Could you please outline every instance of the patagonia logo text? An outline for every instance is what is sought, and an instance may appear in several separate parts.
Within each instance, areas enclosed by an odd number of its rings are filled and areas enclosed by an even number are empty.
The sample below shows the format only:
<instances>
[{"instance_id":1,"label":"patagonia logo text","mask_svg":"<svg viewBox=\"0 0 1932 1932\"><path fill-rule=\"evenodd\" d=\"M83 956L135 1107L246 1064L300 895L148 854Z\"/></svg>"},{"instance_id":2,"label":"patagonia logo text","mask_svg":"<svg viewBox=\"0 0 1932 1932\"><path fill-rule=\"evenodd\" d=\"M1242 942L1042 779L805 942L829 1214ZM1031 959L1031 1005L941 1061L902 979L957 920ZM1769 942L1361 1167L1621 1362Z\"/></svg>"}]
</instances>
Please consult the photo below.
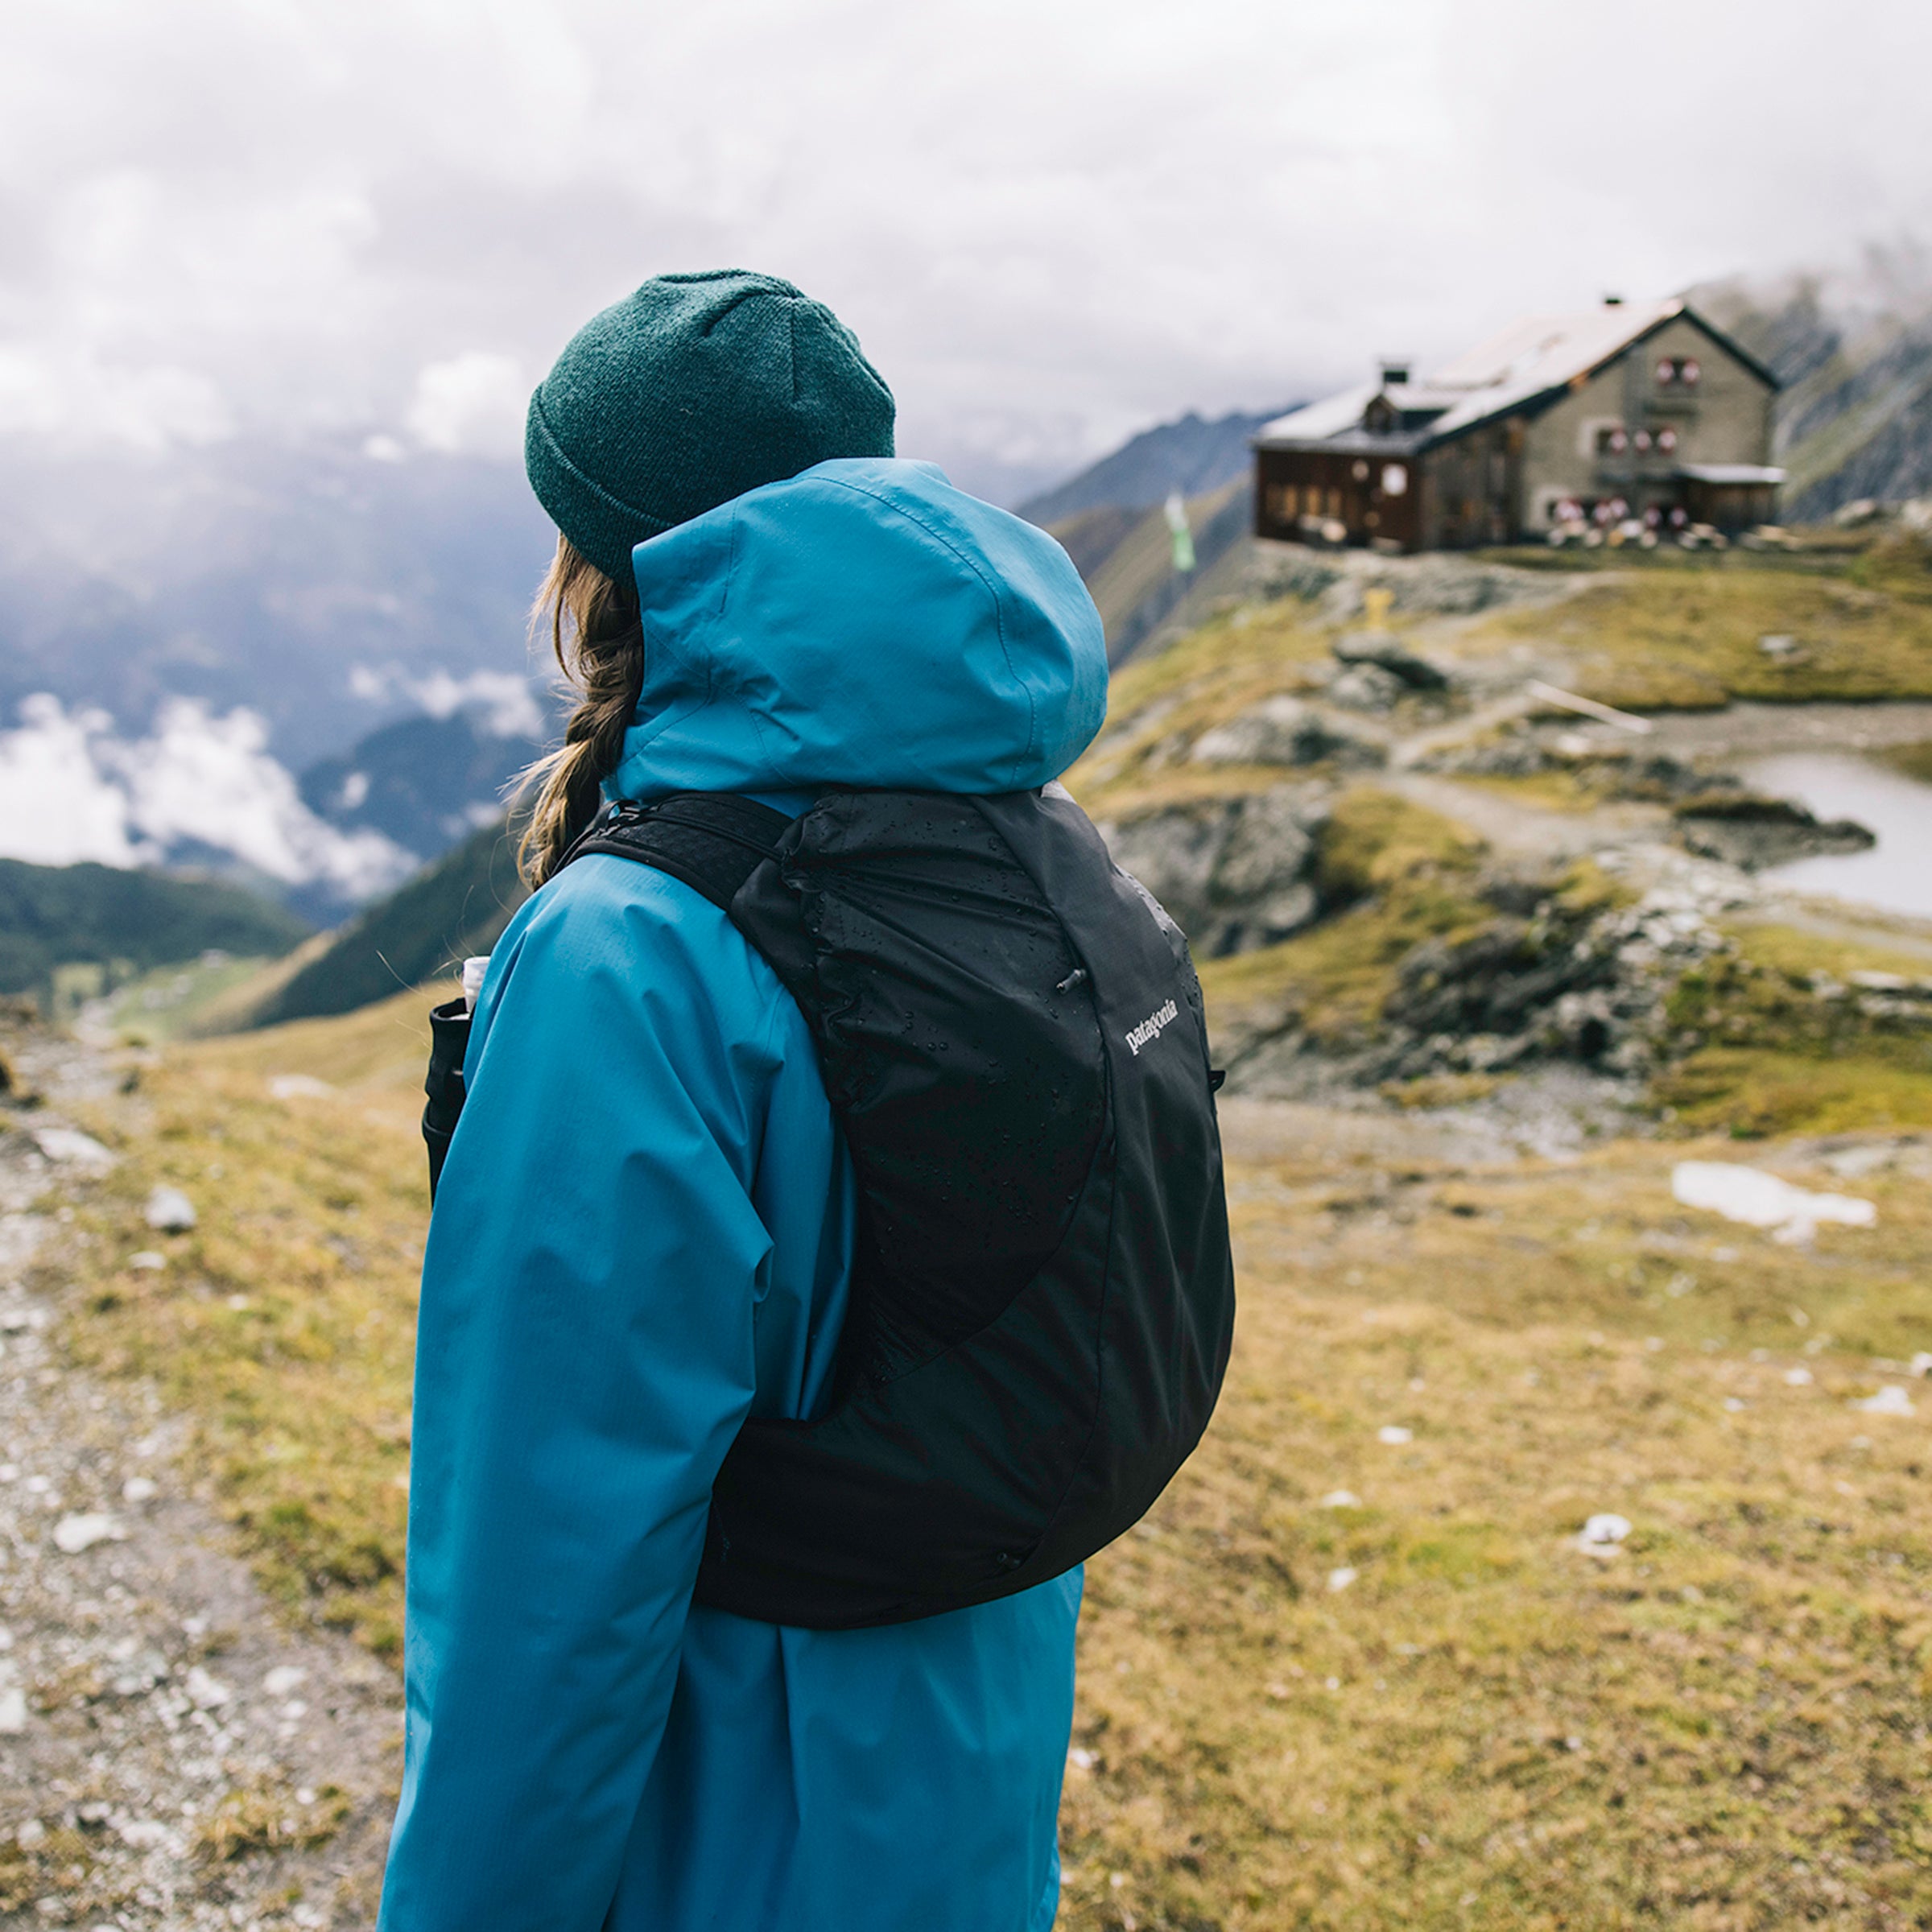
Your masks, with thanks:
<instances>
[{"instance_id":1,"label":"patagonia logo text","mask_svg":"<svg viewBox=\"0 0 1932 1932\"><path fill-rule=\"evenodd\" d=\"M1178 1009L1174 1000L1170 999L1159 1009L1125 1034L1125 1038L1136 1058L1143 1047L1157 1039L1165 1027L1178 1018Z\"/></svg>"}]
</instances>

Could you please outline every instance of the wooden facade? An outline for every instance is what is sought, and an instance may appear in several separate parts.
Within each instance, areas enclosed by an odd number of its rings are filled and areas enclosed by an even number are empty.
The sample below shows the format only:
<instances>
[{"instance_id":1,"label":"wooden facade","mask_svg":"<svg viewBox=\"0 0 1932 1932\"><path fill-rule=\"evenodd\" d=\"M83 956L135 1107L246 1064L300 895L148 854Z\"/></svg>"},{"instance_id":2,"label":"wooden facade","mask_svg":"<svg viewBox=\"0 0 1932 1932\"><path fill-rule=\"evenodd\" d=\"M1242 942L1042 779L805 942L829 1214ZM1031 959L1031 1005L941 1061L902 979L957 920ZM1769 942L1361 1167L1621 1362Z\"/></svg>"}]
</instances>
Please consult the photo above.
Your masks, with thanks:
<instances>
[{"instance_id":1,"label":"wooden facade","mask_svg":"<svg viewBox=\"0 0 1932 1932\"><path fill-rule=\"evenodd\" d=\"M1405 550L1419 547L1421 524L1414 469L1407 459L1384 460L1339 450L1257 451L1255 526L1257 534L1288 538L1321 535L1323 526L1340 526L1351 542L1392 543Z\"/></svg>"}]
</instances>

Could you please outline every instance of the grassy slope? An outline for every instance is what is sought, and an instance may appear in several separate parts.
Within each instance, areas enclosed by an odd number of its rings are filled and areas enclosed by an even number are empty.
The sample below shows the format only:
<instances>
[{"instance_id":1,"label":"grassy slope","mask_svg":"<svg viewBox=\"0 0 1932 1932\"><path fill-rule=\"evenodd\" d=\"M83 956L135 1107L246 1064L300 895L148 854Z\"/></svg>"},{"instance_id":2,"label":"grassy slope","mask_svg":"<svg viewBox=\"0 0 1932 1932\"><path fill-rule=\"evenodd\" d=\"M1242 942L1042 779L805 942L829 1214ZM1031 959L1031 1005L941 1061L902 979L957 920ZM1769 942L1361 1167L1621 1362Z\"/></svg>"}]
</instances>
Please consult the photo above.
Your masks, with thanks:
<instances>
[{"instance_id":1,"label":"grassy slope","mask_svg":"<svg viewBox=\"0 0 1932 1932\"><path fill-rule=\"evenodd\" d=\"M1471 654L1527 643L1558 650L1573 662L1575 688L1600 700L1635 710L1715 707L1734 697L1770 701L1826 699L1867 700L1932 696L1932 552L1923 541L1903 538L1822 572L1812 567L1634 570L1590 584L1554 608L1503 611L1464 633L1461 646ZM1758 644L1767 634L1795 637L1802 650L1782 660L1765 656Z\"/></svg>"},{"instance_id":2,"label":"grassy slope","mask_svg":"<svg viewBox=\"0 0 1932 1932\"><path fill-rule=\"evenodd\" d=\"M1932 1335L1922 1261L1931 1232L1922 1183L1877 1183L1878 1229L1823 1238L1813 1254L1674 1208L1660 1151L1623 1146L1572 1167L1494 1176L1347 1172L1311 1148L1307 1158L1237 1166L1232 1177L1245 1302L1231 1380L1206 1446L1144 1525L1091 1567L1075 1747L1065 1814L1070 1927L1558 1927L1919 1924L1932 1905L1923 1700L1932 1637L1923 1423L1848 1411L1875 1382L1850 1352L1905 1352ZM1586 1516L1604 1510L1635 1525L1621 1554L1600 1563L1571 1541ZM1323 1508L1323 1494L1345 1488L1360 1507ZM1414 1431L1406 1447L1377 1441L1389 1423ZM1817 1379L1793 1388L1783 1374L1802 1360Z\"/></svg>"},{"instance_id":3,"label":"grassy slope","mask_svg":"<svg viewBox=\"0 0 1932 1932\"><path fill-rule=\"evenodd\" d=\"M1130 664L1112 679L1107 727L1064 781L1092 815L1099 819L1141 804L1158 802L1168 792L1245 791L1284 775L1185 767L1169 772L1162 754L1179 733L1189 737L1273 695L1306 691L1328 654L1327 638L1313 625L1307 607L1292 600L1257 607L1244 607L1210 621L1156 656Z\"/></svg>"},{"instance_id":4,"label":"grassy slope","mask_svg":"<svg viewBox=\"0 0 1932 1932\"><path fill-rule=\"evenodd\" d=\"M1458 1172L1425 1160L1368 1162L1314 1144L1235 1161L1231 1174L1245 1298L1235 1366L1209 1439L1145 1526L1092 1564L1064 1823L1071 1932L1141 1927L1776 1926L1798 1920L1903 1927L1932 1911L1925 1698L1932 1630L1923 1422L1848 1411L1875 1384L1868 1361L1932 1345L1931 1210L1922 1179L1881 1175L1854 1185L1879 1203L1876 1229L1826 1230L1809 1251L1674 1206L1669 1162L1706 1148L1613 1146L1571 1165ZM425 1210L414 1121L420 994L362 1013L171 1050L140 1097L151 1117L96 1216L102 1272L80 1341L98 1363L151 1376L199 1422L198 1456L275 1591L295 1610L346 1624L392 1657L397 1633L413 1290ZM116 1265L154 1241L137 1206L155 1179L187 1187L204 1214L159 1277ZM1566 1541L1600 1509L1637 1525L1621 1555L1600 1564ZM266 1078L293 1071L331 1080L335 1096L275 1101ZM1406 1447L1376 1440L1389 1422L1414 1431ZM1789 1387L1783 1372L1802 1360L1816 1381ZM1360 1508L1319 1506L1345 1487Z\"/></svg>"},{"instance_id":5,"label":"grassy slope","mask_svg":"<svg viewBox=\"0 0 1932 1932\"><path fill-rule=\"evenodd\" d=\"M1849 997L1820 1004L1810 993L1818 975L1841 981L1859 970L1922 976L1928 962L1912 952L1755 923L1732 930L1735 953L1686 978L1671 999L1673 1022L1695 1030L1704 1043L1654 1084L1657 1100L1683 1131L1721 1130L1743 1140L1800 1131L1829 1133L1858 1129L1932 1127L1932 1042L1922 1026L1903 1027L1869 1017Z\"/></svg>"}]
</instances>

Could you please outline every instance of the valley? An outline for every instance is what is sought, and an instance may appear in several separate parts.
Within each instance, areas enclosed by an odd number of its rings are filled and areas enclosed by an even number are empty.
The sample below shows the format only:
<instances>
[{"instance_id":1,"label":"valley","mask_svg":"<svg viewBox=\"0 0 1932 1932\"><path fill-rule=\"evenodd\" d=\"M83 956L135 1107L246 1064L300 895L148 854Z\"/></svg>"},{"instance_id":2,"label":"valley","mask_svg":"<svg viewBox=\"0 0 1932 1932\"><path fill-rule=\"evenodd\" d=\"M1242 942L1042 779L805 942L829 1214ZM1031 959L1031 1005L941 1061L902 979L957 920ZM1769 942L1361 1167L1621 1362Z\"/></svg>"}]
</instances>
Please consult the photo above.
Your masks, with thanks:
<instances>
[{"instance_id":1,"label":"valley","mask_svg":"<svg viewBox=\"0 0 1932 1932\"><path fill-rule=\"evenodd\" d=\"M1856 756L1912 778L1932 737L1932 638L1922 540L1885 530L1835 549L1595 568L1509 556L1397 559L1253 547L1219 609L1117 674L1110 724L1067 782L1195 939L1216 1043L1242 1301L1233 1367L1207 1441L1146 1521L1090 1565L1063 1822L1065 1926L1082 1932L1819 1923L1908 1928L1932 1911L1924 1695L1932 1662L1932 925L1792 881L1788 866L1856 863L1869 836L1755 789L1761 755ZM101 1420L78 1475L26 1435L9 1466L60 1483L64 1507L111 1515L134 1444L182 1542L233 1552L250 1574L192 1644L170 1636L123 1690L111 1645L186 1616L141 1552L162 1520L67 1556L21 1490L0 1591L19 1724L0 1735L0 1776L43 1834L0 1858L0 1909L34 1923L365 1925L394 1752L414 1282L427 1212L415 1117L442 925L504 913L453 863L368 916L419 984L335 1014L175 1040L96 1007L64 1047L17 1018L5 1044L40 1104L0 1106L0 1165L20 1179L0 1253L1 1373L56 1373ZM257 1739L248 1696L196 1757L196 1818L236 1818L212 1852L101 1760L98 1745L191 1695L189 1672L244 1687L286 1651L319 1675L374 1674L337 1711ZM276 1781L339 1790L325 1814L248 1810ZM188 1198L192 1227L151 1224L156 1187ZM33 1074L48 1054L77 1055L89 1077Z\"/></svg>"}]
</instances>

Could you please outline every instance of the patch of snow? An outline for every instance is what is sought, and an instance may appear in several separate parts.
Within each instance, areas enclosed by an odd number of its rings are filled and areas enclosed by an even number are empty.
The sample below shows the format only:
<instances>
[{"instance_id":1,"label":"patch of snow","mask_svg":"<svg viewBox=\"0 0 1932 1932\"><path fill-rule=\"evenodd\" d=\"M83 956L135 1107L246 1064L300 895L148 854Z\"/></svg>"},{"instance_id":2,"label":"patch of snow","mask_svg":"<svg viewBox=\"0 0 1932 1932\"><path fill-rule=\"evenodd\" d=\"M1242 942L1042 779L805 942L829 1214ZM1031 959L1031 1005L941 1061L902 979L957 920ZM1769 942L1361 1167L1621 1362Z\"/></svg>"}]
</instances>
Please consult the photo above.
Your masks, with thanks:
<instances>
[{"instance_id":1,"label":"patch of snow","mask_svg":"<svg viewBox=\"0 0 1932 1932\"><path fill-rule=\"evenodd\" d=\"M1785 1372L1783 1378L1787 1385L1794 1387L1809 1386L1814 1381L1812 1372L1801 1365L1794 1367Z\"/></svg>"},{"instance_id":2,"label":"patch of snow","mask_svg":"<svg viewBox=\"0 0 1932 1932\"><path fill-rule=\"evenodd\" d=\"M157 1250L141 1250L130 1256L126 1265L131 1271L164 1271L167 1265L167 1257Z\"/></svg>"},{"instance_id":3,"label":"patch of snow","mask_svg":"<svg viewBox=\"0 0 1932 1932\"><path fill-rule=\"evenodd\" d=\"M308 1671L300 1666L284 1665L271 1668L262 1679L262 1687L268 1695L279 1699L286 1698L307 1680Z\"/></svg>"},{"instance_id":4,"label":"patch of snow","mask_svg":"<svg viewBox=\"0 0 1932 1932\"><path fill-rule=\"evenodd\" d=\"M1358 1572L1353 1567L1342 1566L1332 1569L1327 1575L1327 1587L1331 1592L1338 1592L1348 1588L1357 1579Z\"/></svg>"},{"instance_id":5,"label":"patch of snow","mask_svg":"<svg viewBox=\"0 0 1932 1932\"><path fill-rule=\"evenodd\" d=\"M136 1505L152 1500L158 1492L158 1486L153 1480L146 1476L138 1476L130 1478L123 1484L122 1493L124 1501Z\"/></svg>"},{"instance_id":6,"label":"patch of snow","mask_svg":"<svg viewBox=\"0 0 1932 1932\"><path fill-rule=\"evenodd\" d=\"M1684 1162L1673 1169L1672 1188L1674 1199L1683 1205L1717 1212L1728 1220L1772 1230L1781 1241L1807 1241L1820 1223L1831 1222L1852 1226L1872 1226L1877 1217L1870 1201L1839 1195L1814 1193L1796 1187L1777 1176L1750 1166L1728 1162Z\"/></svg>"},{"instance_id":7,"label":"patch of snow","mask_svg":"<svg viewBox=\"0 0 1932 1932\"><path fill-rule=\"evenodd\" d=\"M1355 1509L1361 1507L1360 1499L1353 1492L1346 1489L1338 1489L1327 1493L1321 1498L1319 1506L1327 1509Z\"/></svg>"},{"instance_id":8,"label":"patch of snow","mask_svg":"<svg viewBox=\"0 0 1932 1932\"><path fill-rule=\"evenodd\" d=\"M1413 1431L1407 1427L1397 1425L1385 1425L1377 1430L1377 1440L1385 1445L1398 1446L1409 1443L1413 1440Z\"/></svg>"},{"instance_id":9,"label":"patch of snow","mask_svg":"<svg viewBox=\"0 0 1932 1932\"><path fill-rule=\"evenodd\" d=\"M0 1688L0 1736L18 1736L27 1729L28 1713L24 1691L16 1685Z\"/></svg>"},{"instance_id":10,"label":"patch of snow","mask_svg":"<svg viewBox=\"0 0 1932 1932\"><path fill-rule=\"evenodd\" d=\"M62 1517L53 1533L53 1541L64 1554L78 1554L101 1542L123 1540L126 1533L116 1517L104 1513L69 1513Z\"/></svg>"}]
</instances>

